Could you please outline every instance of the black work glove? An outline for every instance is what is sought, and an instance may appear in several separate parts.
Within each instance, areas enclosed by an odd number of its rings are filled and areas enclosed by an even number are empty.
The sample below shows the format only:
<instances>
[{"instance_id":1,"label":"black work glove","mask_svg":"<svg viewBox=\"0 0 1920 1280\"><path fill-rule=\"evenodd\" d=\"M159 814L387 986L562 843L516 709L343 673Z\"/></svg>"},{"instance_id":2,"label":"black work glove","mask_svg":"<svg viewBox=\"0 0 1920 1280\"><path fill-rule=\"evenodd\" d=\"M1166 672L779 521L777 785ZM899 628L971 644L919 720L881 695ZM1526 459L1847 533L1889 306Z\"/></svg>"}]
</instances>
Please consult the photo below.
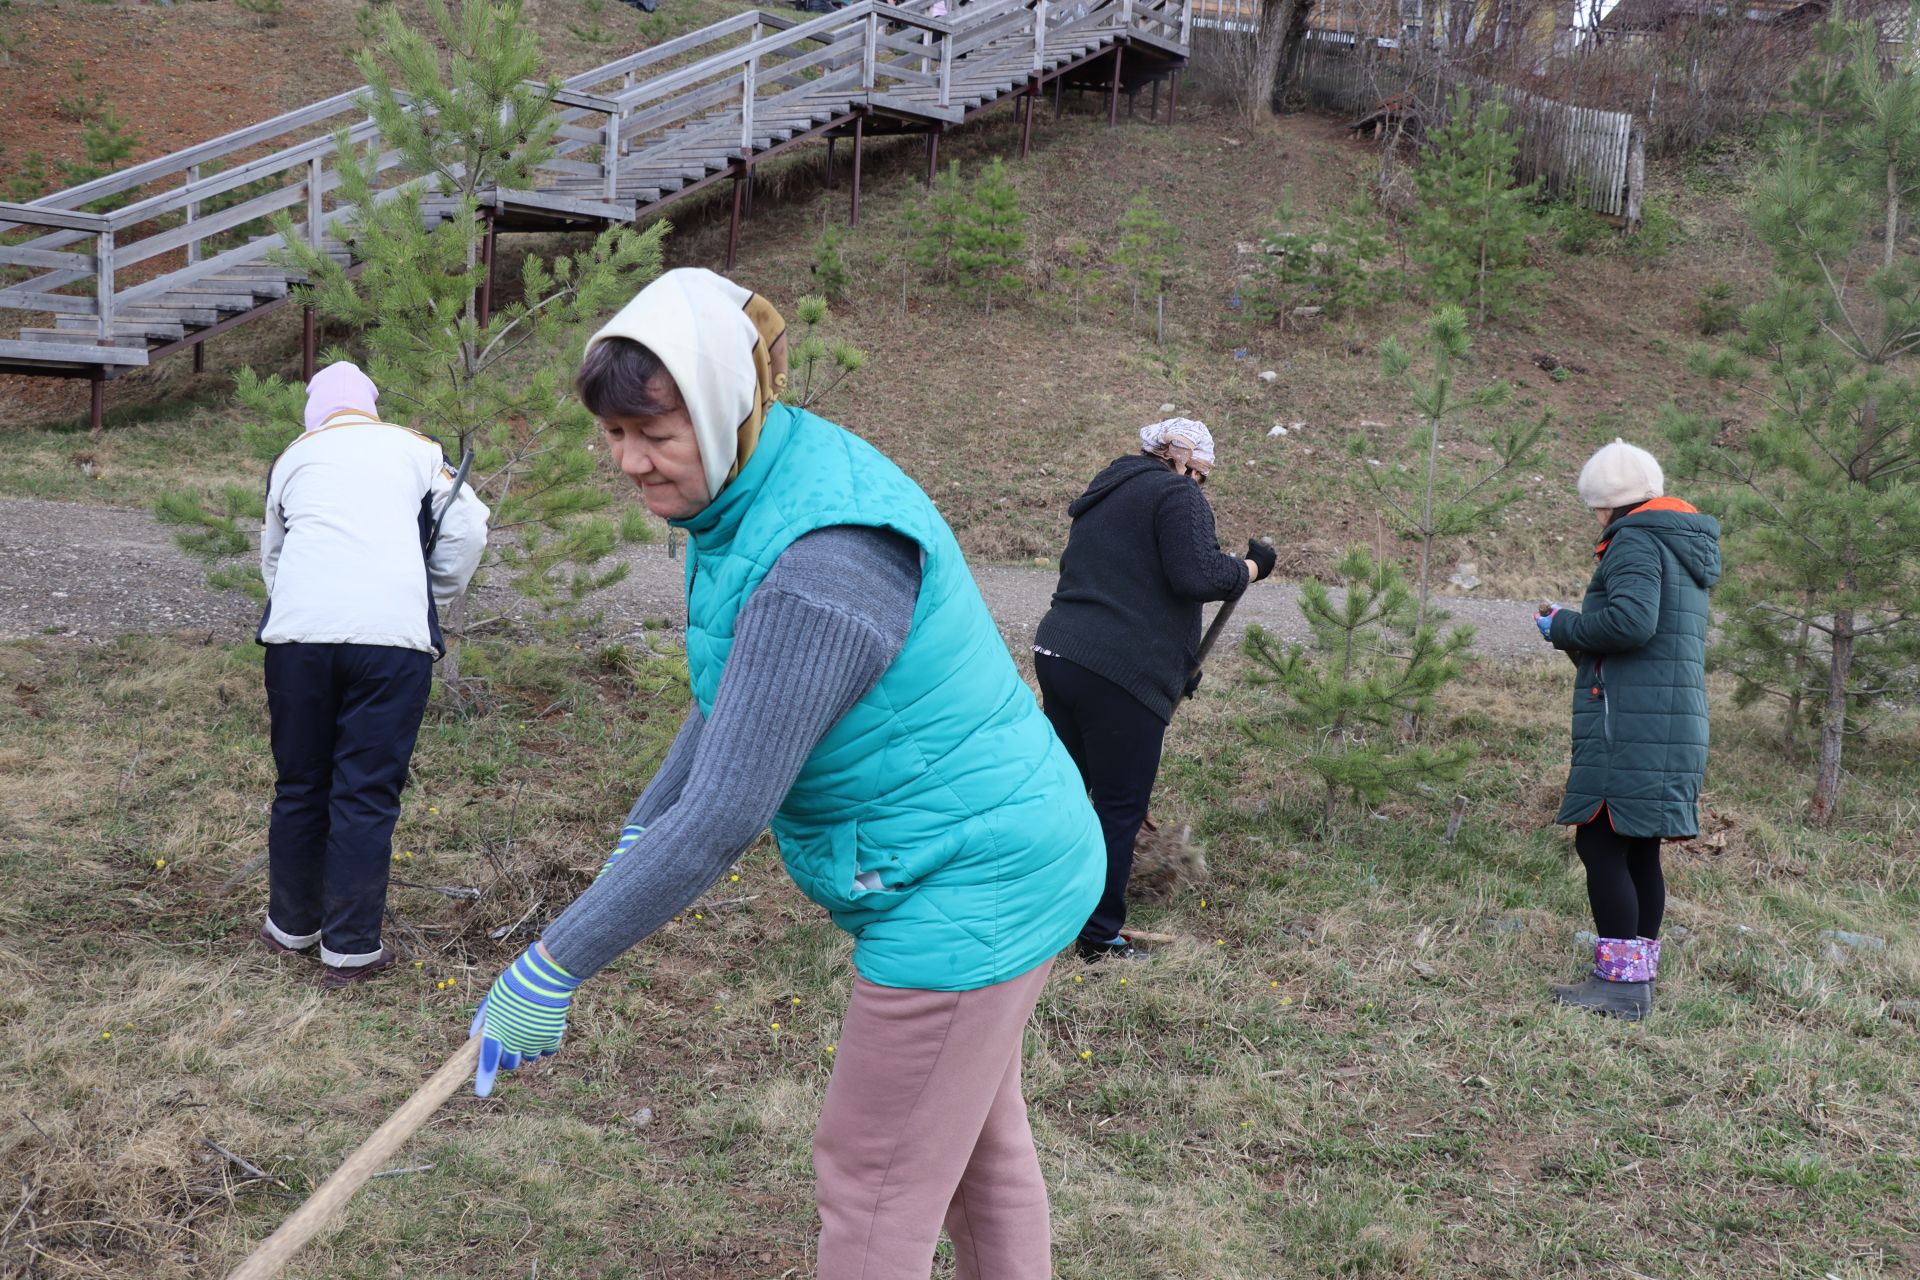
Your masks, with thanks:
<instances>
[{"instance_id":1,"label":"black work glove","mask_svg":"<svg viewBox=\"0 0 1920 1280\"><path fill-rule=\"evenodd\" d=\"M1181 696L1183 700L1193 697L1202 682L1202 669L1196 668L1184 685Z\"/></svg>"},{"instance_id":2,"label":"black work glove","mask_svg":"<svg viewBox=\"0 0 1920 1280\"><path fill-rule=\"evenodd\" d=\"M1250 539L1245 558L1255 564L1258 571L1252 581L1260 581L1271 575L1277 563L1277 551L1270 545L1257 539Z\"/></svg>"}]
</instances>

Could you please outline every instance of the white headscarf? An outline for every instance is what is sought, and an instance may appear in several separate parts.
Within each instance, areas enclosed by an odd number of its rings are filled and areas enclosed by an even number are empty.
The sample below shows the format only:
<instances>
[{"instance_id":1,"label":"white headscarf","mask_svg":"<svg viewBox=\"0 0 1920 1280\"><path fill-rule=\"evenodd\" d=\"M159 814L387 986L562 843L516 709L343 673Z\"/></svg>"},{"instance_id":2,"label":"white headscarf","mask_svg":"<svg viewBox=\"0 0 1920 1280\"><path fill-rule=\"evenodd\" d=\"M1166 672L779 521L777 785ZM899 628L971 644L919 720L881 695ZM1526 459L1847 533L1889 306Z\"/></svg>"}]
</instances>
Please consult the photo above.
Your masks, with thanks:
<instances>
[{"instance_id":1,"label":"white headscarf","mask_svg":"<svg viewBox=\"0 0 1920 1280\"><path fill-rule=\"evenodd\" d=\"M1140 430L1142 449L1148 453L1162 454L1170 449L1185 447L1196 461L1211 465L1215 461L1214 440L1204 422L1189 418L1177 417L1148 425Z\"/></svg>"},{"instance_id":2,"label":"white headscarf","mask_svg":"<svg viewBox=\"0 0 1920 1280\"><path fill-rule=\"evenodd\" d=\"M664 273L647 286L589 340L588 349L603 338L620 337L639 343L655 353L673 379L692 420L710 496L718 496L736 465L741 427L755 416L758 401L755 347L762 335L745 309L754 294L714 272L700 268L679 268Z\"/></svg>"}]
</instances>

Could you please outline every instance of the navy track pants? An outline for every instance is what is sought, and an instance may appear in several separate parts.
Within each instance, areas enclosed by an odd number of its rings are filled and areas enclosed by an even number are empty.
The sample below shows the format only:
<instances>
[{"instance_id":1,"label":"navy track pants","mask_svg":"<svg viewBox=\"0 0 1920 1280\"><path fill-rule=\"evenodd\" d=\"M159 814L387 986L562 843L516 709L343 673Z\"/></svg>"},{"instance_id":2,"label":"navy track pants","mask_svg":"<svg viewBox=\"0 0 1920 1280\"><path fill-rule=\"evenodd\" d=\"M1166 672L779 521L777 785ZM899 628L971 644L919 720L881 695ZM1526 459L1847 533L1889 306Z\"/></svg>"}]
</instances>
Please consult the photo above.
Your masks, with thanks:
<instances>
[{"instance_id":1,"label":"navy track pants","mask_svg":"<svg viewBox=\"0 0 1920 1280\"><path fill-rule=\"evenodd\" d=\"M1117 936L1126 919L1126 889L1132 869L1135 839L1146 815L1160 760L1166 724L1121 686L1069 660L1045 654L1035 654L1035 671L1042 690L1043 711L1080 770L1101 825L1109 862L1104 893L1079 937L1090 945L1104 944Z\"/></svg>"},{"instance_id":2,"label":"navy track pants","mask_svg":"<svg viewBox=\"0 0 1920 1280\"><path fill-rule=\"evenodd\" d=\"M324 963L347 968L367 964L378 958L391 855L391 836L398 817L400 796L430 689L433 655L420 651L383 645L283 643L266 646L265 678L277 779L269 833L269 931L285 945L303 947L319 942Z\"/></svg>"}]
</instances>

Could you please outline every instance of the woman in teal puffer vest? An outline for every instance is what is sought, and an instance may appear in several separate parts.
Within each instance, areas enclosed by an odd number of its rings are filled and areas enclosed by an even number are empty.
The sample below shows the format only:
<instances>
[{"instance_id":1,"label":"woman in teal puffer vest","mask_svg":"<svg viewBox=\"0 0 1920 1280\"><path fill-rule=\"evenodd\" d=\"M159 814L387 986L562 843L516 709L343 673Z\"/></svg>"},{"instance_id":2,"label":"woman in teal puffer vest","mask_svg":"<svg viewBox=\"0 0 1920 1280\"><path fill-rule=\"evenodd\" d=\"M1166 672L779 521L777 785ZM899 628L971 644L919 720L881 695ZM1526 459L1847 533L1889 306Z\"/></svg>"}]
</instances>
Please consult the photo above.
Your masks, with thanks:
<instances>
[{"instance_id":1,"label":"woman in teal puffer vest","mask_svg":"<svg viewBox=\"0 0 1920 1280\"><path fill-rule=\"evenodd\" d=\"M1594 573L1580 610L1543 605L1537 623L1544 638L1574 659L1578 673L1574 694L1572 763L1557 823L1576 826L1575 847L1585 864L1597 936L1592 976L1580 984L1552 988L1560 1003L1637 1021L1650 1011L1666 892L1659 854L1662 840L1694 838L1699 832L1697 807L1710 741L1704 662L1709 623L1709 592L1721 573L1717 521L1664 494L1664 476L1654 455L1618 439L1595 452L1580 474L1577 490L1604 528Z\"/></svg>"},{"instance_id":2,"label":"woman in teal puffer vest","mask_svg":"<svg viewBox=\"0 0 1920 1280\"><path fill-rule=\"evenodd\" d=\"M473 1023L483 1040L476 1092L491 1090L496 1072L556 1051L576 987L697 899L770 825L791 878L853 938L854 981L813 1146L822 1227L816 1273L824 1279L926 1280L944 1223L959 1278L1043 1280L1051 1274L1048 1202L1021 1089L1022 1036L1056 953L1070 942L1100 894L1105 862L1100 830L1073 763L1020 678L951 533L927 496L887 458L848 431L778 400L785 378L784 325L767 301L708 271L682 268L657 279L592 339L576 383L583 403L600 419L615 466L635 484L648 509L687 533L687 658L694 703L669 753L641 794L597 879L492 986Z\"/></svg>"}]
</instances>

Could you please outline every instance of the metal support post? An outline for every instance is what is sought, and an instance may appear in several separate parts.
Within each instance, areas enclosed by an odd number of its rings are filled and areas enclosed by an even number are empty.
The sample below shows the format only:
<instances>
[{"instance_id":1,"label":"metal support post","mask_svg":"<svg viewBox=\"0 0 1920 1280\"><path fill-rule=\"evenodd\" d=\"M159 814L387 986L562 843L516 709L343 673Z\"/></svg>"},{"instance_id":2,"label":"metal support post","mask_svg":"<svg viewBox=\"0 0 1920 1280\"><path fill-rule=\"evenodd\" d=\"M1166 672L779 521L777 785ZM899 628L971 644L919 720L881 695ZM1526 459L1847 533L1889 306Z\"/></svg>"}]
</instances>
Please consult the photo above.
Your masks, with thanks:
<instances>
[{"instance_id":1,"label":"metal support post","mask_svg":"<svg viewBox=\"0 0 1920 1280\"><path fill-rule=\"evenodd\" d=\"M193 344L193 372L197 374L204 372L204 362L205 342L201 341Z\"/></svg>"},{"instance_id":2,"label":"metal support post","mask_svg":"<svg viewBox=\"0 0 1920 1280\"><path fill-rule=\"evenodd\" d=\"M940 131L938 125L929 129L927 140L927 165L926 186L929 191L933 189L937 177Z\"/></svg>"},{"instance_id":3,"label":"metal support post","mask_svg":"<svg viewBox=\"0 0 1920 1280\"><path fill-rule=\"evenodd\" d=\"M1167 123L1170 127L1175 121L1175 115L1177 104L1177 96L1180 78L1179 72L1175 71L1170 79Z\"/></svg>"},{"instance_id":4,"label":"metal support post","mask_svg":"<svg viewBox=\"0 0 1920 1280\"><path fill-rule=\"evenodd\" d=\"M835 148L837 139L829 134L826 145L826 187L831 190L835 185L835 167L834 160Z\"/></svg>"},{"instance_id":5,"label":"metal support post","mask_svg":"<svg viewBox=\"0 0 1920 1280\"><path fill-rule=\"evenodd\" d=\"M1160 91L1160 78L1153 80L1150 108L1150 121L1158 121Z\"/></svg>"},{"instance_id":6,"label":"metal support post","mask_svg":"<svg viewBox=\"0 0 1920 1280\"><path fill-rule=\"evenodd\" d=\"M1021 159L1027 159L1030 152L1036 93L1038 89L1038 76L1030 78L1024 97L1024 103L1021 144Z\"/></svg>"},{"instance_id":7,"label":"metal support post","mask_svg":"<svg viewBox=\"0 0 1920 1280\"><path fill-rule=\"evenodd\" d=\"M312 305L305 305L302 309L302 359L303 381L312 381L316 371L316 337L315 314Z\"/></svg>"},{"instance_id":8,"label":"metal support post","mask_svg":"<svg viewBox=\"0 0 1920 1280\"><path fill-rule=\"evenodd\" d=\"M743 214L743 184L747 171L744 160L736 162L736 171L733 178L733 195L725 261L725 269L732 270L736 260L740 227Z\"/></svg>"},{"instance_id":9,"label":"metal support post","mask_svg":"<svg viewBox=\"0 0 1920 1280\"><path fill-rule=\"evenodd\" d=\"M1122 75L1122 62L1124 47L1116 44L1114 52L1112 78L1109 96L1109 127L1116 126L1118 121L1119 97Z\"/></svg>"},{"instance_id":10,"label":"metal support post","mask_svg":"<svg viewBox=\"0 0 1920 1280\"><path fill-rule=\"evenodd\" d=\"M863 108L855 117L854 126L854 152L852 168L850 219L850 226L858 227L859 222L864 135L865 112Z\"/></svg>"},{"instance_id":11,"label":"metal support post","mask_svg":"<svg viewBox=\"0 0 1920 1280\"><path fill-rule=\"evenodd\" d=\"M495 210L486 210L482 213L484 228L481 249L481 280L478 287L477 308L478 323L484 329L490 322L496 246Z\"/></svg>"}]
</instances>

